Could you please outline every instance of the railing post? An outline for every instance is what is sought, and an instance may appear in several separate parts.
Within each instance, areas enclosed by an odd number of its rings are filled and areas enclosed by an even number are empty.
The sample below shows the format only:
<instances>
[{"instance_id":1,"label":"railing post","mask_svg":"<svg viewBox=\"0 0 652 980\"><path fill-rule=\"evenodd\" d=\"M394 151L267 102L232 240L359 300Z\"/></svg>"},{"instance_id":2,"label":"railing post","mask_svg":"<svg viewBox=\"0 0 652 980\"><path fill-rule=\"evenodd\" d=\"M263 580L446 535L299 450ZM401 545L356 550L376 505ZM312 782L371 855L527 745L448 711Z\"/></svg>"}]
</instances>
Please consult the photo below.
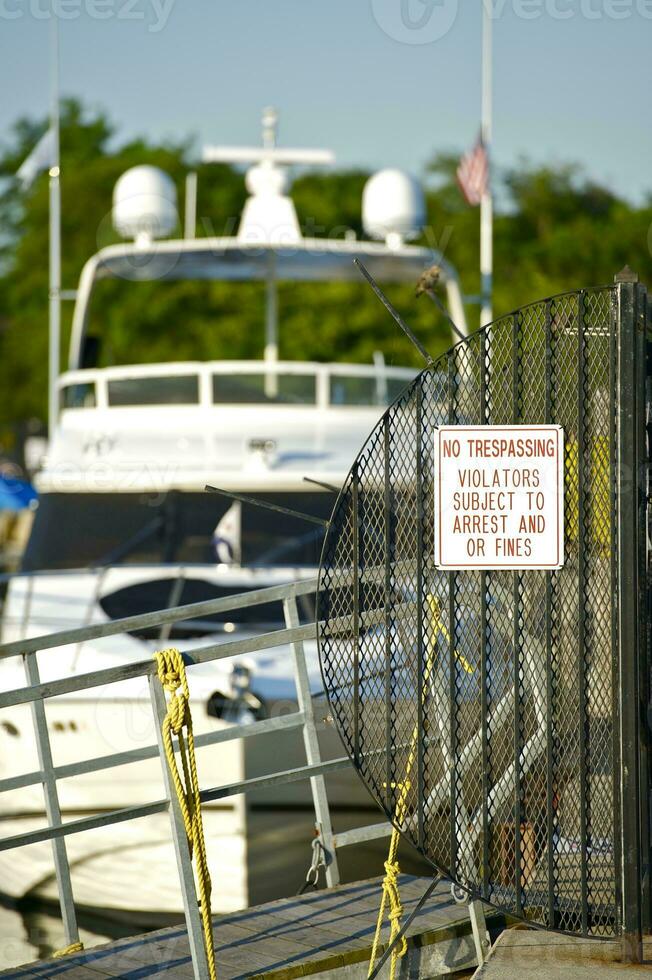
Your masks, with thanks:
<instances>
[{"instance_id":1,"label":"railing post","mask_svg":"<svg viewBox=\"0 0 652 980\"><path fill-rule=\"evenodd\" d=\"M157 741L166 794L169 801L169 809L172 835L178 871L195 980L210 980L210 976L203 931L189 847L182 814L169 771L163 742L162 727L167 711L165 694L156 674L149 674L148 679L151 699L156 725Z\"/></svg>"},{"instance_id":2,"label":"railing post","mask_svg":"<svg viewBox=\"0 0 652 980\"><path fill-rule=\"evenodd\" d=\"M41 771L46 813L49 827L60 827L62 823L60 806L49 737L45 707L42 699L31 701L31 706L39 765ZM79 942L79 936L65 837L52 838L53 857L66 945ZM40 684L40 676L36 653L30 653L23 656L27 683L32 686Z\"/></svg>"},{"instance_id":3,"label":"railing post","mask_svg":"<svg viewBox=\"0 0 652 980\"><path fill-rule=\"evenodd\" d=\"M477 899L469 900L468 908L477 960L478 967L481 967L485 962L491 946L490 935L486 923L483 901Z\"/></svg>"},{"instance_id":4,"label":"railing post","mask_svg":"<svg viewBox=\"0 0 652 980\"><path fill-rule=\"evenodd\" d=\"M641 739L641 792L643 807L641 823L642 827L643 870L642 921L643 934L652 934L652 298L646 291L645 302L644 363L645 419L644 495L643 536L647 544L645 560L644 597L647 629L644 637L640 676L641 682L641 702L643 713L643 724L646 728L646 737Z\"/></svg>"},{"instance_id":5,"label":"railing post","mask_svg":"<svg viewBox=\"0 0 652 980\"><path fill-rule=\"evenodd\" d=\"M646 553L645 526L646 504L640 479L645 460L645 389L644 385L645 291L632 271L626 268L616 276L616 348L617 370L616 401L616 519L615 537L617 569L618 702L615 706L618 729L619 759L618 843L620 854L620 876L619 885L621 908L622 957L624 962L637 963L642 962L642 807L640 773L640 674L647 630L646 599Z\"/></svg>"},{"instance_id":6,"label":"railing post","mask_svg":"<svg viewBox=\"0 0 652 980\"><path fill-rule=\"evenodd\" d=\"M312 765L321 763L321 755L313 707L303 641L291 643L296 683L298 705L304 716L303 733L307 764ZM322 843L327 854L327 862L325 871L327 883L331 887L338 884L340 880L338 862L334 840L325 781L324 776L312 776L310 780L311 789L316 819ZM300 626L296 597L293 595L283 600L285 622L288 629Z\"/></svg>"}]
</instances>

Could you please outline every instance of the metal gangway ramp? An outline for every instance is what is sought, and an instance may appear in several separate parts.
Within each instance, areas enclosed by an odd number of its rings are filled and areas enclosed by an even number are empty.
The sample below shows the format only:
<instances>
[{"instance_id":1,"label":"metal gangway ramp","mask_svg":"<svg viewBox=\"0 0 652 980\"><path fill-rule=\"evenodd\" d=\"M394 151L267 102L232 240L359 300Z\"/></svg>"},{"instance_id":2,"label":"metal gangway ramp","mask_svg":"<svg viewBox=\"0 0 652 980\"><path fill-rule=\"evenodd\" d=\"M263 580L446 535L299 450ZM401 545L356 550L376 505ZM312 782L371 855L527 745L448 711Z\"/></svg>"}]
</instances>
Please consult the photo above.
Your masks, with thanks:
<instances>
[{"instance_id":1,"label":"metal gangway ramp","mask_svg":"<svg viewBox=\"0 0 652 980\"><path fill-rule=\"evenodd\" d=\"M9 971L6 975L20 977L57 975L63 977L122 976L128 965L203 980L209 976L195 881L182 816L169 777L162 740L149 746L63 766L53 765L45 708L47 699L140 676L147 678L153 712L159 732L166 712L165 696L157 677L157 664L150 659L41 683L36 654L57 655L57 648L130 631L164 627L241 607L281 603L287 627L273 632L202 646L184 654L191 688L193 666L288 645L292 653L298 710L281 716L229 727L195 737L197 747L223 744L234 739L263 737L273 731L297 729L303 733L306 765L246 779L235 784L202 788L202 803L302 780L310 780L316 825L325 860L324 875L332 894L321 892L274 903L261 913L255 909L214 918L218 966L228 961L234 974L220 967L220 976L238 975L253 954L254 932L242 945L233 938L262 926L255 961L267 943L266 965L278 964L279 950L304 965L309 959L305 943L307 933L287 928L286 918L309 914L313 926L323 917L322 933L311 932L317 944L311 952L316 963L331 948L324 962L332 964L359 963L369 954L379 896L379 882L340 886L338 851L345 847L390 835L391 827L387 820L334 834L324 776L351 766L348 757L322 760L317 727L324 715L311 696L303 642L315 637L316 623L301 624L297 602L317 590L316 578L234 596L186 605L0 645L0 659L20 657L24 662L27 685L17 690L0 692L0 709L17 704L31 704L41 769L0 780L0 792L42 784L48 820L47 827L0 840L0 849L5 851L41 841L51 841L65 941L74 948L79 934L66 841L71 835L168 811L187 926L70 954L66 957ZM167 790L167 797L144 804L61 822L57 782L83 773L106 772L135 761L159 756ZM451 896L450 884L442 884L412 924L410 934L420 937L415 949L427 948L444 969L446 959L456 968L474 964L488 945L483 918L470 921L468 910ZM404 901L407 914L416 905L427 882L406 878ZM289 962L279 976L294 976ZM219 879L212 886L219 891Z\"/></svg>"}]
</instances>

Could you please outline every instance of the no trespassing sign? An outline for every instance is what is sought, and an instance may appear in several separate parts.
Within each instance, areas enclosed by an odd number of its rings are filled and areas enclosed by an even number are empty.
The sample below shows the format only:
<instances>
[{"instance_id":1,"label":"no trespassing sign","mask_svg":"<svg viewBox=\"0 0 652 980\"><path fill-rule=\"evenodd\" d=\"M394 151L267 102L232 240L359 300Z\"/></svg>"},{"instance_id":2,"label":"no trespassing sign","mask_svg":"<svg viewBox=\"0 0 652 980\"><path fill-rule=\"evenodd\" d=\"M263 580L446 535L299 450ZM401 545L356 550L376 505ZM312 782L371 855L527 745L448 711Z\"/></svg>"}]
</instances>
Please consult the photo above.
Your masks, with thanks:
<instances>
[{"instance_id":1,"label":"no trespassing sign","mask_svg":"<svg viewBox=\"0 0 652 980\"><path fill-rule=\"evenodd\" d=\"M478 569L559 569L564 563L564 432L560 425L487 425L483 426L445 425L436 428L434 435L434 551L436 568L447 570Z\"/></svg>"}]
</instances>

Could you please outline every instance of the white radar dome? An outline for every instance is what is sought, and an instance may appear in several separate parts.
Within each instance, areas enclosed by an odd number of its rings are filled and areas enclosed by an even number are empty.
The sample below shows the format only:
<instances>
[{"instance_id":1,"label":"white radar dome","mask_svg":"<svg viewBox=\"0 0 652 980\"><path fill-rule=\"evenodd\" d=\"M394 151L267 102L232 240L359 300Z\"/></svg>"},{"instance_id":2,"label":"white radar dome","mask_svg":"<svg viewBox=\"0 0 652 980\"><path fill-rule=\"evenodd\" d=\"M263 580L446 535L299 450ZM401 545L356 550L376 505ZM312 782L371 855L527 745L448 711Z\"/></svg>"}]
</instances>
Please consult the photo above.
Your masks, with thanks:
<instances>
[{"instance_id":1,"label":"white radar dome","mask_svg":"<svg viewBox=\"0 0 652 980\"><path fill-rule=\"evenodd\" d=\"M397 169L384 169L373 175L365 184L362 197L362 219L365 232L372 237L386 240L389 245L399 245L402 241L417 237L426 220L425 200L421 186L414 177Z\"/></svg>"},{"instance_id":2,"label":"white radar dome","mask_svg":"<svg viewBox=\"0 0 652 980\"><path fill-rule=\"evenodd\" d=\"M173 181L165 172L156 167L148 165L140 165L127 170L118 180L114 189L112 218L115 229L124 237L133 238L140 243L146 243L156 238L164 237L173 231L178 221L176 189Z\"/></svg>"}]
</instances>

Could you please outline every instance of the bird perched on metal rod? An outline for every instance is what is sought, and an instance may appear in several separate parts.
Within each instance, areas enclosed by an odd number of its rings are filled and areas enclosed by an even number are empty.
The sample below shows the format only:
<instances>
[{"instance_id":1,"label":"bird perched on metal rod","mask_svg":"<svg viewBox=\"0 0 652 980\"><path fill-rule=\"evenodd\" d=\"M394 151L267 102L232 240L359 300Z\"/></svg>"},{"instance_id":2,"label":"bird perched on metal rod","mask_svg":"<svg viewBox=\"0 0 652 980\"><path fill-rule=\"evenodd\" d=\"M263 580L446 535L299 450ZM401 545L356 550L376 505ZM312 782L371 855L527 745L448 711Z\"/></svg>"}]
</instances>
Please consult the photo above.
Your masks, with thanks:
<instances>
[{"instance_id":1,"label":"bird perched on metal rod","mask_svg":"<svg viewBox=\"0 0 652 980\"><path fill-rule=\"evenodd\" d=\"M441 274L441 270L439 266L434 264L423 272L417 281L416 292L417 297L421 295L425 292L428 293L432 292L439 281Z\"/></svg>"},{"instance_id":2,"label":"bird perched on metal rod","mask_svg":"<svg viewBox=\"0 0 652 980\"><path fill-rule=\"evenodd\" d=\"M438 265L434 264L422 273L417 282L415 293L417 298L425 293L435 304L449 322L456 335L460 340L464 340L464 335L454 322L443 304L437 296L434 290L440 279L441 275L441 269Z\"/></svg>"}]
</instances>

